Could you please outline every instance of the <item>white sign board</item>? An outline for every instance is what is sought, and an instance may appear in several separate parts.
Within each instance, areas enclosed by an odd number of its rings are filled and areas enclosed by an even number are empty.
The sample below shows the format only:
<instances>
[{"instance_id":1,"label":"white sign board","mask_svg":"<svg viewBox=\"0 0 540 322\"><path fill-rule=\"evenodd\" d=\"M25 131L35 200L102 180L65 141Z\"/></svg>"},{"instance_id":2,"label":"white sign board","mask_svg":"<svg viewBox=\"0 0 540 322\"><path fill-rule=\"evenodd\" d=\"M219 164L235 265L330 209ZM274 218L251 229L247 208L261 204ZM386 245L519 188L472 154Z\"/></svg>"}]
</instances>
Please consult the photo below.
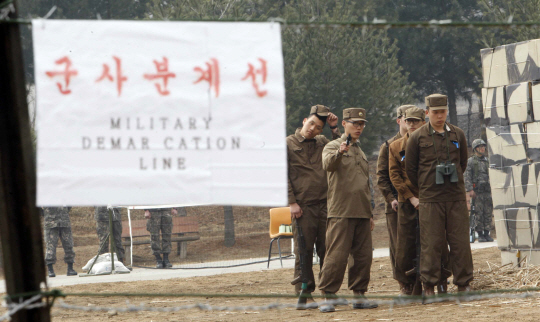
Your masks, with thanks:
<instances>
[{"instance_id":1,"label":"white sign board","mask_svg":"<svg viewBox=\"0 0 540 322\"><path fill-rule=\"evenodd\" d=\"M272 23L243 23L34 20L32 24L37 98L37 132L38 206L69 205L104 205L108 204L141 205L172 204L285 205L287 198L287 179L285 139L285 97L280 25Z\"/></svg>"}]
</instances>

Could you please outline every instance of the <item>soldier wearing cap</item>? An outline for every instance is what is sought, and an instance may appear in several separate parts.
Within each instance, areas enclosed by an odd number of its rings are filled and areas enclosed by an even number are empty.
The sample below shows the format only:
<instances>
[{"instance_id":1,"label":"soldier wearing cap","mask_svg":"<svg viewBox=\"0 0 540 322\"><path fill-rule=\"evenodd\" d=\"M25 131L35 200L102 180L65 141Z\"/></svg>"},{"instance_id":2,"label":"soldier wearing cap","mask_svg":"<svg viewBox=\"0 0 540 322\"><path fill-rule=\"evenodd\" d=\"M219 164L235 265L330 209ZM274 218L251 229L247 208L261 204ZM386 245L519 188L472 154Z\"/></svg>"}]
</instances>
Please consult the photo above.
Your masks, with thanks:
<instances>
[{"instance_id":1,"label":"soldier wearing cap","mask_svg":"<svg viewBox=\"0 0 540 322\"><path fill-rule=\"evenodd\" d=\"M301 282L300 253L296 224L301 226L306 246L307 260L305 264L309 269L309 279L307 292L312 293L315 289L315 282L312 267L314 244L322 267L325 256L325 242L327 211L327 192L328 188L326 172L322 167L322 152L324 147L329 141L324 135L320 135L327 121L332 133L333 138L339 138L341 135L337 126L338 118L326 106L316 105L311 108L309 116L303 120L303 126L297 129L295 133L286 138L288 160L288 198L293 220L293 235L295 242L295 273L293 283L297 294L301 291ZM299 303L297 309L305 309L304 303Z\"/></svg>"},{"instance_id":2,"label":"soldier wearing cap","mask_svg":"<svg viewBox=\"0 0 540 322\"><path fill-rule=\"evenodd\" d=\"M420 254L416 254L421 245L417 245L418 223L418 207L419 203L418 194L418 188L411 183L407 176L405 168L406 148L409 137L412 133L425 124L425 111L415 106L405 111L404 122L408 130L406 135L390 144L389 151L389 175L392 182L398 193L398 199L399 203L398 212L397 237L398 243L396 247L396 254L397 278L400 283L402 295L420 295L422 290L420 280L417 280L418 259ZM447 278L451 275L447 269L448 248L443 248L443 271L442 278L437 288L439 293L446 293L447 289Z\"/></svg>"},{"instance_id":3,"label":"soldier wearing cap","mask_svg":"<svg viewBox=\"0 0 540 322\"><path fill-rule=\"evenodd\" d=\"M469 227L463 174L467 166L467 142L463 131L456 126L446 123L446 118L448 113L447 96L439 94L433 94L426 97L426 114L429 118L429 122L410 135L407 143L405 163L407 176L413 185L419 189L419 213L421 252L420 261L420 278L423 283L425 295L434 295L434 287L443 277L441 266L445 247L450 246L449 260L454 278L453 282L457 285L459 292L470 291L469 283L473 280L473 265L471 251L469 243Z\"/></svg>"},{"instance_id":4,"label":"soldier wearing cap","mask_svg":"<svg viewBox=\"0 0 540 322\"><path fill-rule=\"evenodd\" d=\"M397 134L383 143L380 147L379 151L379 155L377 163L377 184L386 202L385 207L386 220L389 238L389 243L390 259L393 272L393 277L400 283L400 287L402 290L404 286L397 277L400 273L396 271L397 269L395 258L397 242L397 219L398 197L397 192L392 183L389 176L389 145L396 140L404 136L407 132L407 126L403 119L404 112L415 105L404 105L397 108L397 116L396 121L399 126L399 130Z\"/></svg>"},{"instance_id":5,"label":"soldier wearing cap","mask_svg":"<svg viewBox=\"0 0 540 322\"><path fill-rule=\"evenodd\" d=\"M335 294L340 288L348 264L348 286L358 298L353 304L353 308L361 309L378 307L377 305L361 299L368 288L372 258L372 246L371 231L374 226L372 215L369 181L368 161L358 142L366 123L366 111L362 108L348 108L343 111L343 125L345 132L342 137L327 144L323 151L323 168L327 171L328 183L328 216L326 238L326 256L319 286L326 300L335 299ZM320 305L321 312L333 312L335 309L331 303L326 302Z\"/></svg>"},{"instance_id":6,"label":"soldier wearing cap","mask_svg":"<svg viewBox=\"0 0 540 322\"><path fill-rule=\"evenodd\" d=\"M474 228L478 235L478 242L492 242L493 240L490 235L490 231L492 228L492 219L493 205L491 193L491 189L489 179L489 163L485 155L486 149L486 143L481 139L477 139L473 141L472 146L474 155L469 158L467 168L465 172L465 188L470 197L474 202L476 214L475 219Z\"/></svg>"}]
</instances>

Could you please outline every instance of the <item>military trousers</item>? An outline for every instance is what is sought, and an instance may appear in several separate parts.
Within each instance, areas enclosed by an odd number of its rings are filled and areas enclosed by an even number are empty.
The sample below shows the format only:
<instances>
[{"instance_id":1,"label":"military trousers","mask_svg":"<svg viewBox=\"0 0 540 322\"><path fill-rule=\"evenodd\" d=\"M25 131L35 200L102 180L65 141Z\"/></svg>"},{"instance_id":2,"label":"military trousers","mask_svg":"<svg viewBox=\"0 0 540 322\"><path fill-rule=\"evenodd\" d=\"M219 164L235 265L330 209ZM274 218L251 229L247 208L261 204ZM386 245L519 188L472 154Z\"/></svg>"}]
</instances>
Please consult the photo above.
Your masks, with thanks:
<instances>
[{"instance_id":1,"label":"military trousers","mask_svg":"<svg viewBox=\"0 0 540 322\"><path fill-rule=\"evenodd\" d=\"M493 204L492 197L490 192L483 192L479 193L476 193L475 204L476 215L475 216L475 231L479 232L483 232L485 230L491 231L493 228L492 220L493 216Z\"/></svg>"},{"instance_id":2,"label":"military trousers","mask_svg":"<svg viewBox=\"0 0 540 322\"><path fill-rule=\"evenodd\" d=\"M74 249L74 245L71 227L55 227L53 228L47 228L44 230L46 247L46 252L45 261L47 265L56 263L56 250L58 243L59 238L64 250L64 263L74 263L75 254Z\"/></svg>"},{"instance_id":3,"label":"military trousers","mask_svg":"<svg viewBox=\"0 0 540 322\"><path fill-rule=\"evenodd\" d=\"M172 235L172 226L173 226L171 214L167 211L151 211L151 217L147 221L147 229L150 233L151 237L151 248L154 255L167 254L171 252L172 245L171 241ZM160 240L160 231L161 233L161 243Z\"/></svg>"},{"instance_id":4,"label":"military trousers","mask_svg":"<svg viewBox=\"0 0 540 322\"><path fill-rule=\"evenodd\" d=\"M124 256L125 252L124 248L122 245L121 235L122 235L122 221L112 221L113 229L113 239L115 246L118 259L122 261L126 257ZM110 243L108 238L106 238L108 233L110 232L109 225L109 221L97 221L96 224L97 233L99 240L100 245L105 243L102 249L100 254L107 253L109 252L109 243Z\"/></svg>"},{"instance_id":5,"label":"military trousers","mask_svg":"<svg viewBox=\"0 0 540 322\"><path fill-rule=\"evenodd\" d=\"M389 250L390 260L392 268L393 274L393 278L397 280L397 274L400 274L396 270L397 268L396 261L398 234L398 213L392 210L390 206L391 212L386 213L386 220L388 232L389 240Z\"/></svg>"},{"instance_id":6,"label":"military trousers","mask_svg":"<svg viewBox=\"0 0 540 322\"><path fill-rule=\"evenodd\" d=\"M332 217L327 219L326 248L326 253L324 265L323 265L319 289L327 293L336 293L341 287L344 277L345 271L348 264L348 288L354 291L363 292L367 291L370 278L370 271L373 257L370 219L360 218L346 218Z\"/></svg>"},{"instance_id":7,"label":"military trousers","mask_svg":"<svg viewBox=\"0 0 540 322\"><path fill-rule=\"evenodd\" d=\"M450 248L449 253L449 266L454 277L453 282L459 286L467 286L473 280L473 266L471 250L469 240L469 226L467 205L465 200L461 201L443 202L420 203L419 208L420 234L421 250L420 266L421 282L433 285L438 283L443 276L441 266L445 249Z\"/></svg>"},{"instance_id":8,"label":"military trousers","mask_svg":"<svg viewBox=\"0 0 540 322\"><path fill-rule=\"evenodd\" d=\"M300 259L301 251L297 226L302 228L304 239L306 259L305 258L306 271L308 274L307 292L313 292L315 289L315 279L313 271L313 261L314 245L318 256L321 270L324 262L326 247L325 243L326 235L327 209L327 200L316 204L306 205L299 204L303 212L301 217L292 221L293 232L295 259L295 267L294 278L301 275ZM295 284L295 292L298 293L301 291L301 283ZM319 281L322 274L319 272Z\"/></svg>"},{"instance_id":9,"label":"military trousers","mask_svg":"<svg viewBox=\"0 0 540 322\"><path fill-rule=\"evenodd\" d=\"M417 264L415 259L417 258L417 233L419 233L419 228L417 232L417 220L418 212L408 200L407 202L400 202L398 212L398 224L397 241L398 245L396 251L396 261L398 276L397 280L406 284L412 284L416 282L416 274L407 276L406 272L415 268ZM441 280L445 280L451 276L449 269L448 254L449 253L447 244L442 247L442 254L441 265L443 269L443 273L441 275Z\"/></svg>"}]
</instances>

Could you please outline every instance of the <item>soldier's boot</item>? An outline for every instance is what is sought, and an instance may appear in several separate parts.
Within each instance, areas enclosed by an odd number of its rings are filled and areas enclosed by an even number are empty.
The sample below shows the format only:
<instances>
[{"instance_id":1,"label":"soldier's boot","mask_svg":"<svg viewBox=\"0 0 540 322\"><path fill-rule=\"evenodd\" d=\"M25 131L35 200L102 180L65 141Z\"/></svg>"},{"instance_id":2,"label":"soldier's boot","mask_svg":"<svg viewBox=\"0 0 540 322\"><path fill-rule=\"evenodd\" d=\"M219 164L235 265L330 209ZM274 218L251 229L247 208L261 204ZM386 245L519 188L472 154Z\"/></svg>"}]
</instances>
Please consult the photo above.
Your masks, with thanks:
<instances>
[{"instance_id":1,"label":"soldier's boot","mask_svg":"<svg viewBox=\"0 0 540 322\"><path fill-rule=\"evenodd\" d=\"M353 309L370 309L377 308L378 304L374 302L368 300L365 296L363 291L353 291L354 293L355 299L353 302Z\"/></svg>"},{"instance_id":2,"label":"soldier's boot","mask_svg":"<svg viewBox=\"0 0 540 322\"><path fill-rule=\"evenodd\" d=\"M398 282L400 287L400 296L407 296L412 294L412 290L413 288L412 284L407 284L402 282Z\"/></svg>"},{"instance_id":3,"label":"soldier's boot","mask_svg":"<svg viewBox=\"0 0 540 322\"><path fill-rule=\"evenodd\" d=\"M494 241L492 237L490 235L490 231L488 230L484 230L484 235L485 239L489 242L493 242Z\"/></svg>"},{"instance_id":4,"label":"soldier's boot","mask_svg":"<svg viewBox=\"0 0 540 322\"><path fill-rule=\"evenodd\" d=\"M434 289L434 285L426 283L423 283L423 291L422 296L429 297L434 296L435 294Z\"/></svg>"},{"instance_id":5,"label":"soldier's boot","mask_svg":"<svg viewBox=\"0 0 540 322\"><path fill-rule=\"evenodd\" d=\"M56 275L53 268L53 264L47 264L48 274L49 278L50 276L51 278L56 276Z\"/></svg>"},{"instance_id":6,"label":"soldier's boot","mask_svg":"<svg viewBox=\"0 0 540 322\"><path fill-rule=\"evenodd\" d=\"M65 275L70 276L75 276L79 274L73 269L73 263L67 263L67 274Z\"/></svg>"},{"instance_id":7,"label":"soldier's boot","mask_svg":"<svg viewBox=\"0 0 540 322\"><path fill-rule=\"evenodd\" d=\"M163 261L160 255L158 253L156 256L155 254L156 262L156 268L160 269L164 268Z\"/></svg>"},{"instance_id":8,"label":"soldier's boot","mask_svg":"<svg viewBox=\"0 0 540 322\"><path fill-rule=\"evenodd\" d=\"M131 271L133 270L132 267L128 267L125 263L125 259L123 258L119 258L119 260L127 269Z\"/></svg>"},{"instance_id":9,"label":"soldier's boot","mask_svg":"<svg viewBox=\"0 0 540 322\"><path fill-rule=\"evenodd\" d=\"M172 268L173 265L170 262L168 256L169 254L168 253L164 253L163 256L163 268Z\"/></svg>"},{"instance_id":10,"label":"soldier's boot","mask_svg":"<svg viewBox=\"0 0 540 322\"><path fill-rule=\"evenodd\" d=\"M334 293L330 293L322 291L321 291L324 298L323 302L319 305L319 308L320 312L324 313L335 312L335 307L333 303L331 302L335 302L337 298Z\"/></svg>"},{"instance_id":11,"label":"soldier's boot","mask_svg":"<svg viewBox=\"0 0 540 322\"><path fill-rule=\"evenodd\" d=\"M298 302L297 300L296 310L302 310L318 308L318 305L313 298L311 292L306 292L302 291L299 295Z\"/></svg>"},{"instance_id":12,"label":"soldier's boot","mask_svg":"<svg viewBox=\"0 0 540 322\"><path fill-rule=\"evenodd\" d=\"M483 231L479 231L477 232L478 234L478 241L481 242L486 242L488 241L484 235Z\"/></svg>"},{"instance_id":13,"label":"soldier's boot","mask_svg":"<svg viewBox=\"0 0 540 322\"><path fill-rule=\"evenodd\" d=\"M437 286L437 294L446 294L448 289L448 282L446 278L445 278L441 280Z\"/></svg>"},{"instance_id":14,"label":"soldier's boot","mask_svg":"<svg viewBox=\"0 0 540 322\"><path fill-rule=\"evenodd\" d=\"M458 286L457 291L460 292L469 292L471 291L471 287L468 285L463 286L459 285Z\"/></svg>"}]
</instances>

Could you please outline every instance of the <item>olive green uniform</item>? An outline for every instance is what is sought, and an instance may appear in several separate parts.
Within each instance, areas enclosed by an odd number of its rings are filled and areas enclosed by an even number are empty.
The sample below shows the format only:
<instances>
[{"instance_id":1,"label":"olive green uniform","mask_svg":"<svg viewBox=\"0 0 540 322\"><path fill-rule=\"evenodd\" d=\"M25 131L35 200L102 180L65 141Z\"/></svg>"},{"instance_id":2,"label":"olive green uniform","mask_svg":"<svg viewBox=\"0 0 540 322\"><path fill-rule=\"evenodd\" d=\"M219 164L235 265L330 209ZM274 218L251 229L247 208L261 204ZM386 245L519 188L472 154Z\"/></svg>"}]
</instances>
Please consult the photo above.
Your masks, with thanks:
<instances>
[{"instance_id":1,"label":"olive green uniform","mask_svg":"<svg viewBox=\"0 0 540 322\"><path fill-rule=\"evenodd\" d=\"M309 269L307 292L313 292L315 288L315 279L312 271L314 246L319 257L321 268L324 263L326 244L325 246L327 213L327 193L328 187L326 173L322 166L322 152L325 145L330 142L324 135L319 135L312 139L306 139L300 134L301 128L297 128L295 134L286 137L287 149L288 173L288 198L289 204L298 203L303 213L301 217L293 221L293 236L295 243L295 278L301 275L299 242L296 225L301 225L306 247L305 251L308 255L305 264ZM297 293L301 291L301 283L297 283L294 288Z\"/></svg>"},{"instance_id":2,"label":"olive green uniform","mask_svg":"<svg viewBox=\"0 0 540 322\"><path fill-rule=\"evenodd\" d=\"M369 181L368 160L358 143L351 143L348 153L340 154L339 149L342 142L346 141L346 135L327 144L323 151L323 168L327 171L328 183L328 217L326 239L326 256L322 271L319 289L327 293L336 293L341 287L347 265L349 266L348 277L348 286L351 290L361 292L367 291L370 278L370 271L372 260L372 244L370 224L370 218L372 217Z\"/></svg>"},{"instance_id":3,"label":"olive green uniform","mask_svg":"<svg viewBox=\"0 0 540 322\"><path fill-rule=\"evenodd\" d=\"M463 174L467 165L467 144L465 136L462 130L452 124L445 124L445 133L433 133L431 125L427 123L411 134L407 143L405 158L407 176L413 185L419 187L419 213L421 244L421 256L420 269L422 282L429 285L436 285L442 278L441 270L444 248L450 246L449 258L455 284L459 286L466 286L473 280L473 265L469 239L469 225ZM436 184L436 169L437 163L449 160L454 164L457 172L458 182L450 183L450 176L444 176L444 184Z\"/></svg>"},{"instance_id":4,"label":"olive green uniform","mask_svg":"<svg viewBox=\"0 0 540 322\"><path fill-rule=\"evenodd\" d=\"M492 221L493 215L493 203L491 193L491 188L489 180L489 162L485 156L480 156L474 155L468 159L468 164L467 169L465 172L465 188L467 192L474 190L476 194L475 201L475 208L476 212L475 221L475 231L480 233L484 231L489 231L493 229Z\"/></svg>"},{"instance_id":5,"label":"olive green uniform","mask_svg":"<svg viewBox=\"0 0 540 322\"><path fill-rule=\"evenodd\" d=\"M109 213L107 207L95 207L95 213L94 217L96 221L96 226L97 234L99 239L100 245L103 245L103 247L100 254L107 253L109 252L109 241L108 234L110 233L109 220ZM124 248L122 245L121 234L122 236L122 224L120 210L119 208L112 208L112 223L113 239L116 251L117 256L119 261L123 261L125 252Z\"/></svg>"}]
</instances>

